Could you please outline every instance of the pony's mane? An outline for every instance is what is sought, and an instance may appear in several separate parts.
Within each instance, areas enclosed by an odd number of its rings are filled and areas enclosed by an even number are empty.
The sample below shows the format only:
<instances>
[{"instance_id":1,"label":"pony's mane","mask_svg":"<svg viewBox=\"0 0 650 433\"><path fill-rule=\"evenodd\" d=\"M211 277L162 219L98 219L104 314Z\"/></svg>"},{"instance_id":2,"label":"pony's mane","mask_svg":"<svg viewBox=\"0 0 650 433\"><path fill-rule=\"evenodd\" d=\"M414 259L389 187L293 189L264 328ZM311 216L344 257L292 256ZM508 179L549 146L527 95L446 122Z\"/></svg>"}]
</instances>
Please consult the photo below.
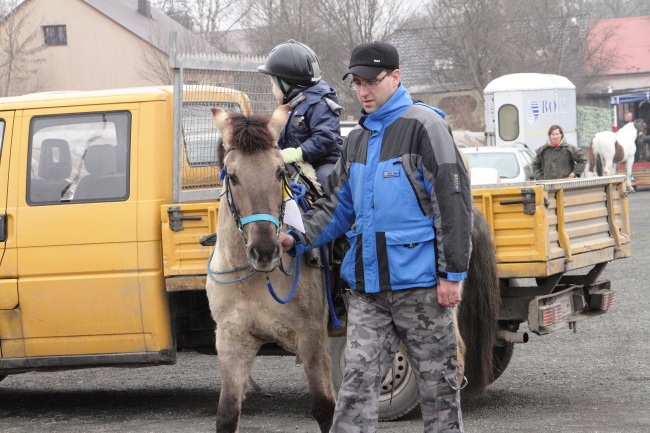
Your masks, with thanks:
<instances>
[{"instance_id":1,"label":"pony's mane","mask_svg":"<svg viewBox=\"0 0 650 433\"><path fill-rule=\"evenodd\" d=\"M241 152L245 154L250 154L258 151L267 149L275 146L275 140L271 132L268 127L270 116L262 115L254 115L247 117L241 113L231 112L229 115L232 132L231 141L227 144L234 147Z\"/></svg>"}]
</instances>

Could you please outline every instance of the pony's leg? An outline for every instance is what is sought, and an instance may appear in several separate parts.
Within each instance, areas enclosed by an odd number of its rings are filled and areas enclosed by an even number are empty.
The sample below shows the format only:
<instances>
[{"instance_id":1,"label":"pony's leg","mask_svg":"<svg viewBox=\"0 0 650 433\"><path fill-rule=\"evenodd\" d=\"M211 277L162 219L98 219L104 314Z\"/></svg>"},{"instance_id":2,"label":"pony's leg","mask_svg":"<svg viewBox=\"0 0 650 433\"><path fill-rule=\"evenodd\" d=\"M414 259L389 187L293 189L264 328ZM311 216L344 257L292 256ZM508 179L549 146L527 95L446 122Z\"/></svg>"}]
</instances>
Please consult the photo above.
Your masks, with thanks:
<instances>
[{"instance_id":1,"label":"pony's leg","mask_svg":"<svg viewBox=\"0 0 650 433\"><path fill-rule=\"evenodd\" d=\"M327 433L331 429L335 406L335 396L332 383L331 368L331 359L328 351L329 343L329 339L326 335L326 330L323 332L314 330L302 334L298 344L298 354L304 365L304 369L308 383L310 394L310 406L311 412L318 423L322 433ZM322 338L314 338L314 334L322 333Z\"/></svg>"},{"instance_id":2,"label":"pony's leg","mask_svg":"<svg viewBox=\"0 0 650 433\"><path fill-rule=\"evenodd\" d=\"M217 330L217 348L220 367L221 387L217 409L216 428L217 433L237 433L242 403L246 392L252 365L260 346L257 342L240 334L234 335L224 331L218 325Z\"/></svg>"}]
</instances>

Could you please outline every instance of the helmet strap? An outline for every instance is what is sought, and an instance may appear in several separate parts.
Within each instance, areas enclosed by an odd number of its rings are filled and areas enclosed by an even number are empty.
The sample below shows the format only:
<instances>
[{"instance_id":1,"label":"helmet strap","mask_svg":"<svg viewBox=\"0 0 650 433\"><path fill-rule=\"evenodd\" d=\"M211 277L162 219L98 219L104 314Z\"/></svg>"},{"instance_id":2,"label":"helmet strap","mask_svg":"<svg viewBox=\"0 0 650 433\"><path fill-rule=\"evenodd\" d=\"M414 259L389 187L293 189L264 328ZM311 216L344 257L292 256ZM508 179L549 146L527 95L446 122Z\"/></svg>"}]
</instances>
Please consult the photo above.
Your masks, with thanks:
<instances>
[{"instance_id":1,"label":"helmet strap","mask_svg":"<svg viewBox=\"0 0 650 433\"><path fill-rule=\"evenodd\" d=\"M288 83L282 79L278 77L274 77L279 89L281 90L284 96L284 99L283 103L288 103L297 93L301 92L304 86L295 85Z\"/></svg>"}]
</instances>

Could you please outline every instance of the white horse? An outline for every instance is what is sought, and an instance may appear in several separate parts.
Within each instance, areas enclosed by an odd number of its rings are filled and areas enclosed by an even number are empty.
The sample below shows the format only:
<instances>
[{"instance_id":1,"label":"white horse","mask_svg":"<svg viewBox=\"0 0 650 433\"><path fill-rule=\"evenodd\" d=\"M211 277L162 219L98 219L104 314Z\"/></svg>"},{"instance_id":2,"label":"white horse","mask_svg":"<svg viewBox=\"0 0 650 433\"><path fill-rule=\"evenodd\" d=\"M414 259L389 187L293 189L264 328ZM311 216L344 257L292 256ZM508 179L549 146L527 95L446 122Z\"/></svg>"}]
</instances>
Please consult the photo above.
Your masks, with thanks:
<instances>
[{"instance_id":1,"label":"white horse","mask_svg":"<svg viewBox=\"0 0 650 433\"><path fill-rule=\"evenodd\" d=\"M631 179L632 167L636 150L636 146L635 142L638 136L645 128L645 124L643 120L637 120L627 124L616 133L609 131L603 131L596 134L591 141L588 150L588 162L585 171L586 175L608 176L616 174L618 163L625 162L626 167L627 187L628 191L633 191Z\"/></svg>"}]
</instances>

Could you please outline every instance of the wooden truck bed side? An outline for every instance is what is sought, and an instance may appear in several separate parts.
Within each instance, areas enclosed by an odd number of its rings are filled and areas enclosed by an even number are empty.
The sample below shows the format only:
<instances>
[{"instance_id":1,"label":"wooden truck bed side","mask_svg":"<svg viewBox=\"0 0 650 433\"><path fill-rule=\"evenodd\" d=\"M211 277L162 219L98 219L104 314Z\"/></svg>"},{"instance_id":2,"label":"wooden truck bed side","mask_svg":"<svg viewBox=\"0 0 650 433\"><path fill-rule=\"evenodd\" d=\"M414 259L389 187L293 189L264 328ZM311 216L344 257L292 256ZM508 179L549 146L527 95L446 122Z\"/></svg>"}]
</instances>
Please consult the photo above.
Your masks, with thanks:
<instances>
[{"instance_id":1,"label":"wooden truck bed side","mask_svg":"<svg viewBox=\"0 0 650 433\"><path fill-rule=\"evenodd\" d=\"M606 177L571 180L526 182L515 184L479 185L473 188L474 203L485 215L492 229L497 253L499 278L537 278L565 272L625 257L631 255L629 211L624 176L610 176Z\"/></svg>"}]
</instances>

